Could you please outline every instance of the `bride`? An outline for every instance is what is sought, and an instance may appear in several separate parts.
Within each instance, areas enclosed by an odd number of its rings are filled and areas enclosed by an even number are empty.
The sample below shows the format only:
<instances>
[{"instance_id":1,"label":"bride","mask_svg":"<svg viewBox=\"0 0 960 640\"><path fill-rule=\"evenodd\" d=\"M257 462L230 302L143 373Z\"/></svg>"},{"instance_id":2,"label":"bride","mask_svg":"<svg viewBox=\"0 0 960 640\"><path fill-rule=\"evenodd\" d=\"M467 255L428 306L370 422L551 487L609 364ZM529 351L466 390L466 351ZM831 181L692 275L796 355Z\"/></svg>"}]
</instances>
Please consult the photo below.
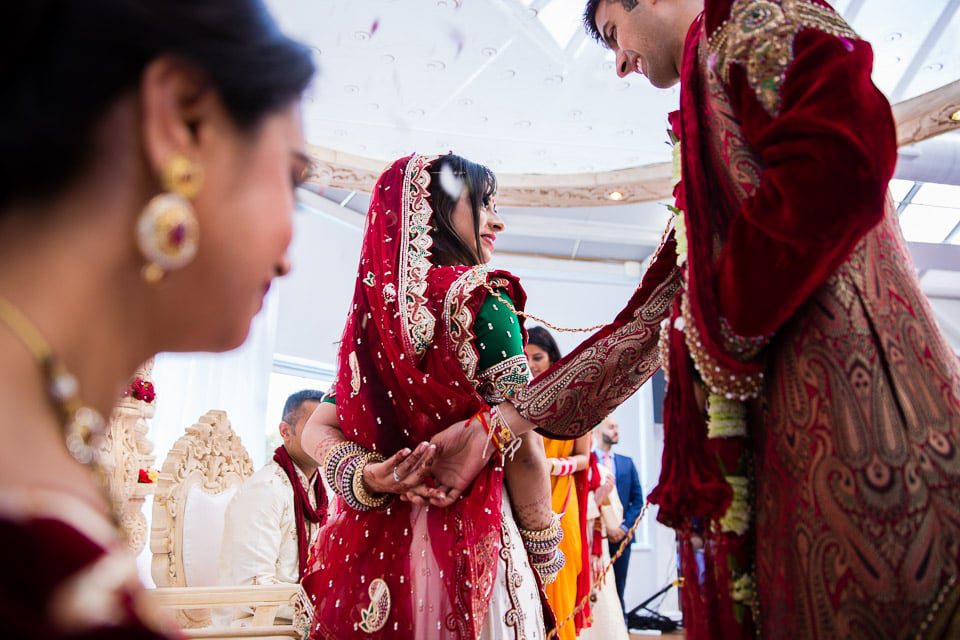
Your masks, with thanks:
<instances>
[{"instance_id":1,"label":"bride","mask_svg":"<svg viewBox=\"0 0 960 640\"><path fill-rule=\"evenodd\" d=\"M319 463L329 485L339 495L338 505L319 534L304 585L316 607L312 637L451 638L544 638L555 622L542 594L542 581L550 581L562 566L559 519L551 512L549 474L540 437L531 433L516 438L497 407L528 384L529 372L523 349L524 332L518 312L526 297L517 280L508 273L486 269L503 224L494 206L496 182L491 170L451 154L437 158L415 155L395 161L375 186L366 223L356 288L340 348L338 380L328 402L323 403L305 427L303 446ZM466 421L464 429L484 429L494 455L464 492L445 496L443 486L425 490L437 448L426 441L454 421ZM451 504L441 508L428 502L438 496Z\"/></svg>"}]
</instances>

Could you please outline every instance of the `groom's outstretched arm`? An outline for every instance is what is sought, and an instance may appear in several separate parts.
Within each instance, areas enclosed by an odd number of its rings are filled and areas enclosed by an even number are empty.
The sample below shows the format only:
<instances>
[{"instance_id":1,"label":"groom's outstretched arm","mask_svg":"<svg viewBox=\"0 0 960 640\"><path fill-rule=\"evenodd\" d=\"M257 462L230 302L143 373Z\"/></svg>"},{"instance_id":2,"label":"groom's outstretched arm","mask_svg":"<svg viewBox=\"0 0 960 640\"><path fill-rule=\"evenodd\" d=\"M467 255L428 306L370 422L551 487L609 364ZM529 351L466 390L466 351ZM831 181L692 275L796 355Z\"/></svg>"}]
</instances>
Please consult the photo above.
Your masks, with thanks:
<instances>
[{"instance_id":1,"label":"groom's outstretched arm","mask_svg":"<svg viewBox=\"0 0 960 640\"><path fill-rule=\"evenodd\" d=\"M531 383L513 402L524 423L532 423L540 433L558 439L574 439L587 433L640 388L660 367L659 347L660 324L667 317L680 286L679 270L676 265L676 244L671 230L662 242L640 284L627 306L611 324L605 326Z\"/></svg>"}]
</instances>

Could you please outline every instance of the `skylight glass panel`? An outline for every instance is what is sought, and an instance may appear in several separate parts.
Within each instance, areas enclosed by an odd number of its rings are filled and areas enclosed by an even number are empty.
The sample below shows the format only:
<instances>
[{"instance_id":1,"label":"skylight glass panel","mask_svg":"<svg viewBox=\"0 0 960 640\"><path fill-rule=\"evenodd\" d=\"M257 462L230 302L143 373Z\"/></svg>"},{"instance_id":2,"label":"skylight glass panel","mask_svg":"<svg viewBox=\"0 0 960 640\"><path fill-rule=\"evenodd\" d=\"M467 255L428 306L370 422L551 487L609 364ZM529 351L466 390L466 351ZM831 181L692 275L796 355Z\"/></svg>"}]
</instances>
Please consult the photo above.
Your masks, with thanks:
<instances>
[{"instance_id":1,"label":"skylight glass panel","mask_svg":"<svg viewBox=\"0 0 960 640\"><path fill-rule=\"evenodd\" d=\"M923 185L911 201L918 204L960 209L960 186L943 184L928 183Z\"/></svg>"},{"instance_id":2,"label":"skylight glass panel","mask_svg":"<svg viewBox=\"0 0 960 640\"><path fill-rule=\"evenodd\" d=\"M538 15L541 22L561 49L565 48L572 37L581 26L581 17L583 9L583 0L553 0L548 4L540 9Z\"/></svg>"},{"instance_id":3,"label":"skylight glass panel","mask_svg":"<svg viewBox=\"0 0 960 640\"><path fill-rule=\"evenodd\" d=\"M890 181L889 188L893 198L897 203L901 202L906 196L914 183L913 181L894 179Z\"/></svg>"},{"instance_id":4,"label":"skylight glass panel","mask_svg":"<svg viewBox=\"0 0 960 640\"><path fill-rule=\"evenodd\" d=\"M917 242L939 243L944 242L948 235L960 221L960 210L927 205L911 204L904 211L900 218L900 223L906 240Z\"/></svg>"}]
</instances>

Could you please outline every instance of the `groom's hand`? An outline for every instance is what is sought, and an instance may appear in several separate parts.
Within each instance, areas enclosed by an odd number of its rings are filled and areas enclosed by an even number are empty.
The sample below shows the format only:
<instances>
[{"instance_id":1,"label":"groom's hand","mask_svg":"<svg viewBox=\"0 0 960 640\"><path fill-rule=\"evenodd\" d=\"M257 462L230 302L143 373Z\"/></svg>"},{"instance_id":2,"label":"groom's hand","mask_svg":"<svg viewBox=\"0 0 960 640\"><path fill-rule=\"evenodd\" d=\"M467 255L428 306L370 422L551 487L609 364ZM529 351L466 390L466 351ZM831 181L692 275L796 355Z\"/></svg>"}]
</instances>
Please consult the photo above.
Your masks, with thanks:
<instances>
[{"instance_id":1,"label":"groom's hand","mask_svg":"<svg viewBox=\"0 0 960 640\"><path fill-rule=\"evenodd\" d=\"M430 470L436 486L433 488L423 485L408 493L406 499L422 504L426 502L437 507L447 507L454 503L470 485L487 463L495 448L492 443L487 446L488 434L479 420L473 420L456 422L433 437L430 442L438 447Z\"/></svg>"}]
</instances>

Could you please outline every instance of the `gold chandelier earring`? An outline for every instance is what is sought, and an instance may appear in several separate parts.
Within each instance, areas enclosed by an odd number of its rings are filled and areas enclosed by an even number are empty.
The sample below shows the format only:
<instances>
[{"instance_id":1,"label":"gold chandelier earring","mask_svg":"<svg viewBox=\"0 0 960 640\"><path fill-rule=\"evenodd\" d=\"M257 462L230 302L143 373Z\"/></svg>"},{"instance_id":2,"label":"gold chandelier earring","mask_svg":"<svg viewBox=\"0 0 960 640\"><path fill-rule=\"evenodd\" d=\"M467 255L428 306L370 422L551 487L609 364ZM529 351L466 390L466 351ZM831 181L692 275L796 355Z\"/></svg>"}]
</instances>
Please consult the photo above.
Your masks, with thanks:
<instances>
[{"instance_id":1,"label":"gold chandelier earring","mask_svg":"<svg viewBox=\"0 0 960 640\"><path fill-rule=\"evenodd\" d=\"M141 272L143 279L152 284L160 281L166 273L183 268L193 260L197 252L199 240L199 227L195 212L190 200L198 194L202 186L203 176L202 168L187 157L177 154L167 163L162 176L162 184L165 191L151 199L139 217L136 229L137 245L146 262Z\"/></svg>"}]
</instances>

